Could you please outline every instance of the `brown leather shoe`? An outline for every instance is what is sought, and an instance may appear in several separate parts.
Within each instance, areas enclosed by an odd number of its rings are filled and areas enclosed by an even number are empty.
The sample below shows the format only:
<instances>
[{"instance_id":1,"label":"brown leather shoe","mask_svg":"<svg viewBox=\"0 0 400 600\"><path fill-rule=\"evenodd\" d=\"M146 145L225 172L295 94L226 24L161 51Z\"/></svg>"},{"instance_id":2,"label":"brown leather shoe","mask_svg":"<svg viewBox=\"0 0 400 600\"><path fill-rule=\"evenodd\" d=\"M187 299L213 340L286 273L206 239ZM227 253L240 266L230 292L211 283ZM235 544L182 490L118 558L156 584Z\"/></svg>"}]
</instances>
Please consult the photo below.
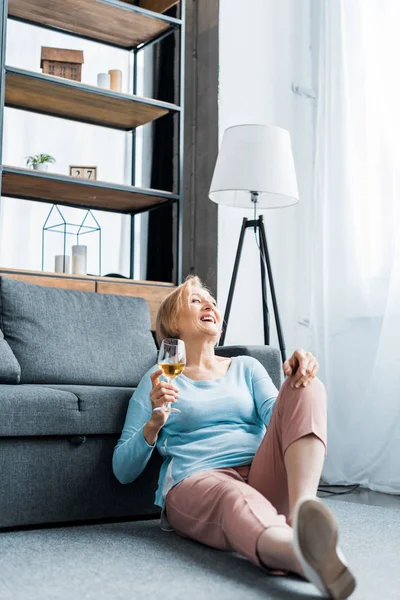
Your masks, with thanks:
<instances>
[{"instance_id":1,"label":"brown leather shoe","mask_svg":"<svg viewBox=\"0 0 400 600\"><path fill-rule=\"evenodd\" d=\"M309 496L301 498L296 504L293 516L294 550L306 578L316 586L326 597L340 600L350 597L356 586L356 581L348 566L346 559L337 544L338 538L338 528L336 520L333 514L326 505L317 498Z\"/></svg>"}]
</instances>

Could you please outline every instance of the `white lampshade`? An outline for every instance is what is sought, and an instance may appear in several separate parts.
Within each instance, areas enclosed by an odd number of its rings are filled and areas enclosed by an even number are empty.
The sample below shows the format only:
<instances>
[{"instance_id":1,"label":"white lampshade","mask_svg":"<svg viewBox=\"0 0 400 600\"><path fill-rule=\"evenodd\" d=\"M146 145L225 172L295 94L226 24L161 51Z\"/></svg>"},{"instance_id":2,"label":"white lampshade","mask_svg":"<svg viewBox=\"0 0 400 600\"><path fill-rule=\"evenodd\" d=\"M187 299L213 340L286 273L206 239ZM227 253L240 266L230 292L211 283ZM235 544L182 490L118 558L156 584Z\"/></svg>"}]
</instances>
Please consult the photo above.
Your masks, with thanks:
<instances>
[{"instance_id":1,"label":"white lampshade","mask_svg":"<svg viewBox=\"0 0 400 600\"><path fill-rule=\"evenodd\" d=\"M299 198L291 144L290 135L288 131L279 127L255 124L234 126L225 130L217 160L209 192L209 196L212 201L225 205L244 208L253 208L250 192L259 192L257 208L278 208L292 205L298 202Z\"/></svg>"}]
</instances>

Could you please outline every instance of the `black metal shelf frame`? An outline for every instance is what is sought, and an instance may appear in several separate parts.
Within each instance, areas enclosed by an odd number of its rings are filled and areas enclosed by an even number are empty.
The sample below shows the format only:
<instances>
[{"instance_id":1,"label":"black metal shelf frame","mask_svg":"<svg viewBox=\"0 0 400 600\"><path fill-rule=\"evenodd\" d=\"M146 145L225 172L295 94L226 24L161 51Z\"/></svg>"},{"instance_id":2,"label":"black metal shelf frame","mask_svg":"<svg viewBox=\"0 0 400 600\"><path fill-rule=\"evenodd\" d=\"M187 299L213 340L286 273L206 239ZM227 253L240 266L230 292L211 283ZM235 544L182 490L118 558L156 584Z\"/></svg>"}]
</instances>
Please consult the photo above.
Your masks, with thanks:
<instances>
[{"instance_id":1,"label":"black metal shelf frame","mask_svg":"<svg viewBox=\"0 0 400 600\"><path fill-rule=\"evenodd\" d=\"M172 202L177 204L176 266L175 284L179 285L182 281L182 243L183 229L182 224L183 190L184 125L184 89L185 67L185 26L186 0L180 0L180 19L171 17L116 0L95 0L113 6L117 10L124 10L134 12L170 23L170 28L154 38L130 48L73 32L57 27L41 24L25 19L8 15L8 0L2 0L0 14L0 197L2 186L2 174L4 169L2 165L3 143L3 131L5 99L6 72L25 73L20 69L6 66L7 18L31 25L99 43L125 50L133 53L133 95L136 96L138 83L138 53L151 45L156 44L175 32L179 32L179 82L178 89L179 101L178 105L151 99L140 99L151 105L168 108L169 112L176 112L179 116L178 139L178 155L176 179L177 183L177 193L162 192L157 190L157 195L166 198L156 205L145 209L139 209L129 214L131 218L130 239L130 278L135 279L134 265L135 215L162 207ZM132 129L132 154L131 187L104 183L84 182L85 185L99 185L113 189L135 189L145 194L149 194L153 191L135 187L136 179L136 129ZM81 84L85 89L98 94L108 95L119 94L115 92ZM24 72L30 76L40 78L45 76L39 73ZM60 85L77 85L72 82L60 80ZM46 111L47 116L60 116ZM52 174L48 177L63 177ZM36 198L31 199L35 201L41 201ZM35 110L36 114L42 112Z\"/></svg>"}]
</instances>

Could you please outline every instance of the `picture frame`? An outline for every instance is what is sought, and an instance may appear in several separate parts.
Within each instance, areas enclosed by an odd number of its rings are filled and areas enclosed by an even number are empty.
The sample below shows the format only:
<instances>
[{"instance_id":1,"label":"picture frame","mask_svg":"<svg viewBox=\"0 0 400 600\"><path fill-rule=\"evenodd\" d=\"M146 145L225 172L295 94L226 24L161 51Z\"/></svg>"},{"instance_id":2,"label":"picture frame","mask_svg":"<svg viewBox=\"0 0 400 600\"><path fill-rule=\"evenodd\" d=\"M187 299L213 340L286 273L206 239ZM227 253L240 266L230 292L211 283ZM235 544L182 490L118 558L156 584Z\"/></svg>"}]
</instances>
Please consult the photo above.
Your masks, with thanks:
<instances>
[{"instance_id":1,"label":"picture frame","mask_svg":"<svg viewBox=\"0 0 400 600\"><path fill-rule=\"evenodd\" d=\"M69 170L69 176L74 178L87 179L93 181L97 180L97 166L88 166L70 165Z\"/></svg>"}]
</instances>

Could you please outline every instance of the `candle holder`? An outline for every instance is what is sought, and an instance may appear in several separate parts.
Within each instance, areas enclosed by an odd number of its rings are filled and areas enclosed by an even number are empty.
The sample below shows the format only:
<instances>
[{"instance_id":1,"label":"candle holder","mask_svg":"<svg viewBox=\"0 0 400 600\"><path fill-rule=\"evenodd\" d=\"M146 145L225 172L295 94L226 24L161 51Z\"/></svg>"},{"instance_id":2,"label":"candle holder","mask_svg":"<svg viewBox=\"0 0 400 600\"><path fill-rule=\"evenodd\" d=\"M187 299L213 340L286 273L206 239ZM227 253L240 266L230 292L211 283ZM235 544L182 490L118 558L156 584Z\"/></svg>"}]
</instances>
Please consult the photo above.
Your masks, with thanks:
<instances>
[{"instance_id":1,"label":"candle holder","mask_svg":"<svg viewBox=\"0 0 400 600\"><path fill-rule=\"evenodd\" d=\"M67 236L75 236L77 246L81 246L81 236L88 234L98 234L98 271L97 275L101 276L101 228L97 220L90 209L86 210L81 223L76 223L68 222L58 205L54 204L51 208L46 219L42 229L42 271L44 271L45 257L45 244L48 233L56 233L63 236L63 242L62 251L57 254L67 255Z\"/></svg>"}]
</instances>

